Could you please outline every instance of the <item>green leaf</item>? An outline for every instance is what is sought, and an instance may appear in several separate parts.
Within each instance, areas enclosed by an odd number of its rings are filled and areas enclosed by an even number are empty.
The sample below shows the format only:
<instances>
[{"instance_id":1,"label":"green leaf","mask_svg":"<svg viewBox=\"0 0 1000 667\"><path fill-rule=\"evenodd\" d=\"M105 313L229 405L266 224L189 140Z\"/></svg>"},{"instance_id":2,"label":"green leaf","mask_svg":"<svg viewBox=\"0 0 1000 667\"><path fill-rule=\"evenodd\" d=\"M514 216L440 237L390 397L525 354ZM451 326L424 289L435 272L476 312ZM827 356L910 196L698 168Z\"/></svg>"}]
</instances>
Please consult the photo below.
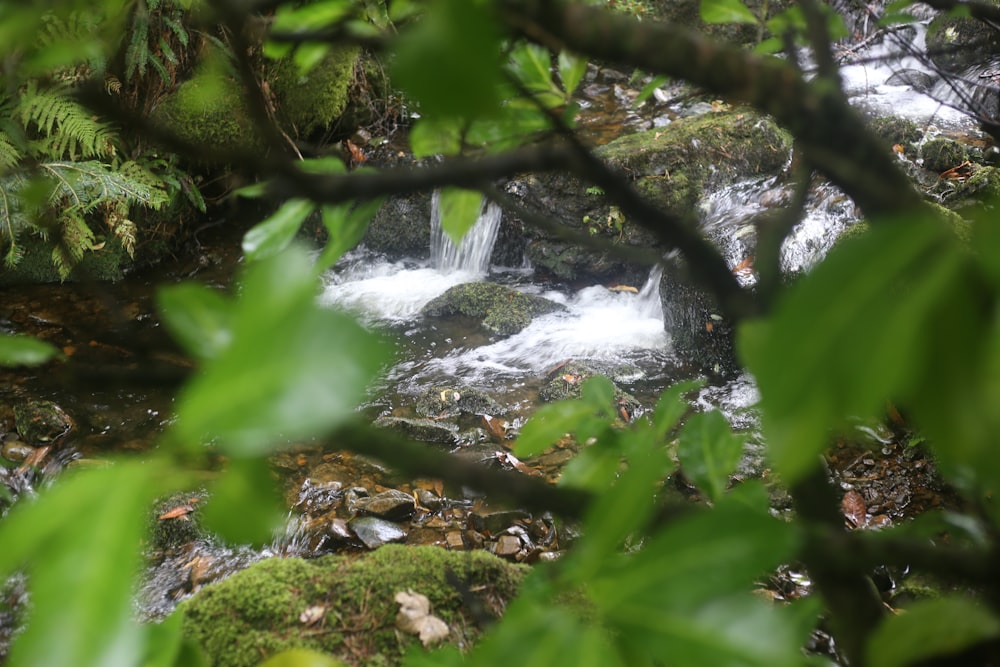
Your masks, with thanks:
<instances>
[{"instance_id":1,"label":"green leaf","mask_svg":"<svg viewBox=\"0 0 1000 667\"><path fill-rule=\"evenodd\" d=\"M392 78L419 104L422 115L452 118L458 117L471 118L492 112L499 103L498 89L500 82L499 52L500 36L497 23L482 3L471 0L435 0L420 21L412 23L400 36L392 66Z\"/></svg>"},{"instance_id":2,"label":"green leaf","mask_svg":"<svg viewBox=\"0 0 1000 667\"><path fill-rule=\"evenodd\" d=\"M439 207L441 218L441 227L449 237L456 245L460 244L463 237L477 222L483 205L483 197L480 192L455 188L445 188L440 191Z\"/></svg>"},{"instance_id":3,"label":"green leaf","mask_svg":"<svg viewBox=\"0 0 1000 667\"><path fill-rule=\"evenodd\" d=\"M645 85L632 103L632 108L638 108L648 99L652 96L655 90L666 84L669 80L669 78L665 76L656 76Z\"/></svg>"},{"instance_id":4,"label":"green leaf","mask_svg":"<svg viewBox=\"0 0 1000 667\"><path fill-rule=\"evenodd\" d=\"M381 340L347 316L318 306L314 300L319 284L310 259L304 250L293 246L283 253L247 266L239 296L232 309L232 341L219 356L209 361L177 398L177 418L170 435L190 448L215 437L230 455L251 455L264 453L289 440L321 434L352 417L369 383L387 357L388 350Z\"/></svg>"},{"instance_id":5,"label":"green leaf","mask_svg":"<svg viewBox=\"0 0 1000 667\"><path fill-rule=\"evenodd\" d=\"M146 626L145 659L140 664L144 667L210 667L207 659L195 640L183 636L184 613L176 611L159 623L151 623Z\"/></svg>"},{"instance_id":6,"label":"green leaf","mask_svg":"<svg viewBox=\"0 0 1000 667\"><path fill-rule=\"evenodd\" d=\"M453 120L438 118L421 118L412 127L408 136L410 147L415 157L420 158L441 155L457 155L461 149L461 128L459 123Z\"/></svg>"},{"instance_id":7,"label":"green leaf","mask_svg":"<svg viewBox=\"0 0 1000 667\"><path fill-rule=\"evenodd\" d=\"M273 214L247 231L243 238L242 249L248 260L257 261L274 255L287 248L294 238L302 224L315 208L315 204L311 200L301 199L293 199L286 202Z\"/></svg>"},{"instance_id":8,"label":"green leaf","mask_svg":"<svg viewBox=\"0 0 1000 667\"><path fill-rule=\"evenodd\" d=\"M202 361L218 357L228 346L232 338L230 311L231 302L219 291L197 283L183 283L175 286L164 286L157 292L157 304L164 324L172 336L192 355Z\"/></svg>"},{"instance_id":9,"label":"green leaf","mask_svg":"<svg viewBox=\"0 0 1000 667\"><path fill-rule=\"evenodd\" d=\"M740 0L701 0L700 9L701 18L708 24L727 24L731 23L755 25L759 23L758 17Z\"/></svg>"},{"instance_id":10,"label":"green leaf","mask_svg":"<svg viewBox=\"0 0 1000 667\"><path fill-rule=\"evenodd\" d=\"M560 78L567 96L571 96L574 92L582 80L587 70L588 63L587 59L564 50L559 53L558 60L558 67Z\"/></svg>"},{"instance_id":11,"label":"green leaf","mask_svg":"<svg viewBox=\"0 0 1000 667\"><path fill-rule=\"evenodd\" d=\"M292 649L278 653L259 665L259 667L343 667L344 663L328 655L305 649Z\"/></svg>"},{"instance_id":12,"label":"green leaf","mask_svg":"<svg viewBox=\"0 0 1000 667\"><path fill-rule=\"evenodd\" d=\"M35 501L23 501L14 507L0 525L0 576L6 576L22 566L28 569L31 611L25 631L16 637L6 664L12 667L44 665L72 665L82 667L103 667L109 664L137 664L142 650L142 630L133 619L132 598L134 580L140 564L140 551L148 504L162 486L162 467L151 463L120 463L104 469L65 473L54 487L44 490Z\"/></svg>"},{"instance_id":13,"label":"green leaf","mask_svg":"<svg viewBox=\"0 0 1000 667\"><path fill-rule=\"evenodd\" d=\"M873 667L901 667L937 657L951 655L976 644L1000 636L1000 619L988 609L965 598L948 597L914 603L899 614L886 617L869 639L867 650L868 663Z\"/></svg>"},{"instance_id":14,"label":"green leaf","mask_svg":"<svg viewBox=\"0 0 1000 667\"><path fill-rule=\"evenodd\" d=\"M577 400L567 400L554 403L540 407L523 426L513 448L515 455L524 458L535 456L545 451L566 434L574 432L580 421L589 418L593 415L593 406Z\"/></svg>"},{"instance_id":15,"label":"green leaf","mask_svg":"<svg viewBox=\"0 0 1000 667\"><path fill-rule=\"evenodd\" d=\"M663 392L654 409L653 420L656 434L660 438L666 437L677 425L681 419L691 408L687 401L683 400L683 395L699 388L706 383L702 380L690 380L674 384Z\"/></svg>"},{"instance_id":16,"label":"green leaf","mask_svg":"<svg viewBox=\"0 0 1000 667\"><path fill-rule=\"evenodd\" d=\"M260 546L272 541L275 529L281 525L286 513L280 496L275 487L275 480L264 457L233 458L212 487L211 496L203 508L202 516L205 527L214 532L230 544L249 544Z\"/></svg>"},{"instance_id":17,"label":"green leaf","mask_svg":"<svg viewBox=\"0 0 1000 667\"><path fill-rule=\"evenodd\" d=\"M552 79L552 73L551 52L546 48L535 44L524 42L511 51L510 58L514 74L528 90L534 93L551 93L560 103L566 99Z\"/></svg>"},{"instance_id":18,"label":"green leaf","mask_svg":"<svg viewBox=\"0 0 1000 667\"><path fill-rule=\"evenodd\" d=\"M614 419L616 415L615 404L615 387L611 380L604 376L597 375L587 379L581 387L581 400L590 405L594 414L609 420Z\"/></svg>"},{"instance_id":19,"label":"green leaf","mask_svg":"<svg viewBox=\"0 0 1000 667\"><path fill-rule=\"evenodd\" d=\"M34 366L43 364L54 358L58 358L62 356L60 351L50 344L30 336L18 334L0 334L0 365L13 366L21 365L26 366Z\"/></svg>"},{"instance_id":20,"label":"green leaf","mask_svg":"<svg viewBox=\"0 0 1000 667\"><path fill-rule=\"evenodd\" d=\"M742 499L732 500L725 496L710 510L700 511L676 521L644 542L643 549L621 562L621 566L592 581L593 600L604 608L609 617L638 620L647 614L656 614L665 609L682 612L720 597L746 591L760 575L794 556L799 540L795 526L770 516L766 511L749 505Z\"/></svg>"},{"instance_id":21,"label":"green leaf","mask_svg":"<svg viewBox=\"0 0 1000 667\"><path fill-rule=\"evenodd\" d=\"M325 271L334 265L344 253L357 245L362 239L372 219L384 202L383 197L356 205L349 203L333 206L323 206L321 210L323 223L328 235L326 244L316 264L317 273Z\"/></svg>"},{"instance_id":22,"label":"green leaf","mask_svg":"<svg viewBox=\"0 0 1000 667\"><path fill-rule=\"evenodd\" d=\"M718 501L724 493L730 476L735 470L742 455L744 439L731 431L728 421L717 409L707 412L695 414L686 423L680 433L677 455L687 477L713 501Z\"/></svg>"},{"instance_id":23,"label":"green leaf","mask_svg":"<svg viewBox=\"0 0 1000 667\"><path fill-rule=\"evenodd\" d=\"M869 233L841 244L828 258L787 293L768 322L747 323L740 329L739 352L758 381L762 397L764 431L774 466L788 484L794 482L819 463L818 455L825 448L830 431L841 426L847 417L870 418L881 416L886 399L901 400L917 391L923 363L933 363L935 330L953 321L943 313L962 292L963 253L948 230L935 219L882 222Z\"/></svg>"}]
</instances>

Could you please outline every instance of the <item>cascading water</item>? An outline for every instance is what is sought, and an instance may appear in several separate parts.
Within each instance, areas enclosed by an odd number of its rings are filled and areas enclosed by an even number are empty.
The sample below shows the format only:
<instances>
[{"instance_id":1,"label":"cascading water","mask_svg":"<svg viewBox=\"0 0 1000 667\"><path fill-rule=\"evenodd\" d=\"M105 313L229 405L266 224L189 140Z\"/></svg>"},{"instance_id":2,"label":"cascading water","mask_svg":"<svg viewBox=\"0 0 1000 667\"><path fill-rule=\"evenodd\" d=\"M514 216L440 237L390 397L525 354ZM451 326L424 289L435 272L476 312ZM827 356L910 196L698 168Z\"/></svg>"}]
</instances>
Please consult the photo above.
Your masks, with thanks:
<instances>
[{"instance_id":1,"label":"cascading water","mask_svg":"<svg viewBox=\"0 0 1000 667\"><path fill-rule=\"evenodd\" d=\"M444 231L441 224L440 193L436 190L432 196L430 254L432 266L443 273L465 272L484 275L488 272L492 252L498 233L502 216L502 209L496 204L492 202L485 203L476 224L465 234L458 246Z\"/></svg>"}]
</instances>

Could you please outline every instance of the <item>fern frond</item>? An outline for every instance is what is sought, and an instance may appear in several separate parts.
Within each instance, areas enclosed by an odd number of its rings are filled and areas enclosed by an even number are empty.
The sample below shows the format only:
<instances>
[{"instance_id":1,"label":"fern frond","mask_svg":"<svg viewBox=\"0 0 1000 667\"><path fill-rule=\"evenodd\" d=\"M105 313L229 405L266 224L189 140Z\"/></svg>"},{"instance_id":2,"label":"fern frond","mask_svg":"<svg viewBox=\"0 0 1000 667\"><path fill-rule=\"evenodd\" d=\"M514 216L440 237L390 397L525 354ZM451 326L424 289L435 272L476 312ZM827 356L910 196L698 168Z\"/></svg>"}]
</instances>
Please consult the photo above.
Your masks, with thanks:
<instances>
[{"instance_id":1,"label":"fern frond","mask_svg":"<svg viewBox=\"0 0 1000 667\"><path fill-rule=\"evenodd\" d=\"M5 173L12 169L19 163L23 156L23 153L18 148L8 134L0 129L0 173Z\"/></svg>"},{"instance_id":2,"label":"fern frond","mask_svg":"<svg viewBox=\"0 0 1000 667\"><path fill-rule=\"evenodd\" d=\"M18 104L18 115L26 127L34 127L41 136L37 146L43 157L51 159L66 157L70 159L97 157L111 157L115 154L114 141L115 134L111 127L94 119L89 111L68 96L68 89L64 87L41 89L33 80L25 86Z\"/></svg>"},{"instance_id":3,"label":"fern frond","mask_svg":"<svg viewBox=\"0 0 1000 667\"><path fill-rule=\"evenodd\" d=\"M93 232L87 224L81 212L72 207L63 211L59 217L60 227L60 233L58 238L52 239L54 243L51 255L52 260L59 274L61 279L65 280L83 257L86 251L93 249L95 237Z\"/></svg>"}]
</instances>

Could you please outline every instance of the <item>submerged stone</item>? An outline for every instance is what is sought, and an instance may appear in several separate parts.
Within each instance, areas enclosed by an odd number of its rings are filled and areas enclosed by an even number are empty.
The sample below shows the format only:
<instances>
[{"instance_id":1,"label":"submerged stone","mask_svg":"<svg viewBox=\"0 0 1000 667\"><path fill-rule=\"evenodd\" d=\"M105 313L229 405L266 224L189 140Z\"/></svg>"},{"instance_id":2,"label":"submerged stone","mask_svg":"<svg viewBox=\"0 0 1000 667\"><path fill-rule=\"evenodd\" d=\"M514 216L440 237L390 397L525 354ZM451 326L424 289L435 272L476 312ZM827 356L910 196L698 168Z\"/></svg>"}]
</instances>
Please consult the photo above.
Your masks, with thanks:
<instances>
[{"instance_id":1,"label":"submerged stone","mask_svg":"<svg viewBox=\"0 0 1000 667\"><path fill-rule=\"evenodd\" d=\"M372 423L376 427L395 431L406 437L417 441L451 445L455 443L459 428L455 425L426 419L415 419L396 417L379 417Z\"/></svg>"},{"instance_id":2,"label":"submerged stone","mask_svg":"<svg viewBox=\"0 0 1000 667\"><path fill-rule=\"evenodd\" d=\"M466 647L482 634L473 611L464 604L463 593L471 592L489 613L497 613L514 596L527 569L504 561L486 552L451 552L438 547L409 547L390 545L360 557L328 556L315 559L277 558L264 560L221 582L208 585L180 606L185 636L200 645L214 667L250 667L285 649L302 648L325 652L353 664L397 665L406 651L420 646L418 637L398 633L395 627L396 593L411 589L428 597L433 613L455 630L447 641ZM304 611L318 605L335 612L326 614L321 632L301 620ZM463 591L455 588L450 582L456 579L464 583Z\"/></svg>"}]
</instances>

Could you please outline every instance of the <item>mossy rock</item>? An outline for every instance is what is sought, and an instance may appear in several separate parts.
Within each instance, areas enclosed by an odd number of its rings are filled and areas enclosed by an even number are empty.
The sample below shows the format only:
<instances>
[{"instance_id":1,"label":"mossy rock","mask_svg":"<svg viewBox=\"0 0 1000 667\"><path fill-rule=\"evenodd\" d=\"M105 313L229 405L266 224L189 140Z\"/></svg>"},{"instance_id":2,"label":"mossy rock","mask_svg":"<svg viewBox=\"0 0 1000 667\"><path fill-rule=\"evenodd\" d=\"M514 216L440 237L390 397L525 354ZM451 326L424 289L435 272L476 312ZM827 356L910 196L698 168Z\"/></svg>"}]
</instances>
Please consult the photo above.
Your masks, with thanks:
<instances>
[{"instance_id":1,"label":"mossy rock","mask_svg":"<svg viewBox=\"0 0 1000 667\"><path fill-rule=\"evenodd\" d=\"M49 443L65 434L73 428L73 421L67 413L57 404L51 401L31 399L14 406L13 411L15 428L23 440L32 445L37 446Z\"/></svg>"},{"instance_id":2,"label":"mossy rock","mask_svg":"<svg viewBox=\"0 0 1000 667\"><path fill-rule=\"evenodd\" d=\"M539 391L539 398L548 402L580 398L583 384L589 379L596 376L601 376L611 380L605 374L586 364L577 362L569 362L554 371ZM625 408L630 415L641 407L640 401L615 385L614 390L615 408Z\"/></svg>"},{"instance_id":3,"label":"mossy rock","mask_svg":"<svg viewBox=\"0 0 1000 667\"><path fill-rule=\"evenodd\" d=\"M900 145L904 147L904 151L909 154L915 152L914 148L923 136L922 130L911 120L895 116L886 116L870 119L869 128L889 145Z\"/></svg>"},{"instance_id":4,"label":"mossy rock","mask_svg":"<svg viewBox=\"0 0 1000 667\"><path fill-rule=\"evenodd\" d=\"M429 418L454 417L464 414L479 414L498 415L504 413L504 408L495 400L486 393L476 389L470 388L433 387L426 390L416 398L416 411L418 415Z\"/></svg>"},{"instance_id":5,"label":"mossy rock","mask_svg":"<svg viewBox=\"0 0 1000 667\"><path fill-rule=\"evenodd\" d=\"M118 282L134 267L134 262L116 236L108 239L100 250L87 251L65 279L61 277L52 258L52 244L44 239L26 233L17 239L21 257L13 267L0 263L0 285L39 284L61 282Z\"/></svg>"},{"instance_id":6,"label":"mossy rock","mask_svg":"<svg viewBox=\"0 0 1000 667\"><path fill-rule=\"evenodd\" d=\"M206 160L217 156L214 154L233 155L259 153L265 149L252 122L243 91L237 80L221 73L203 70L164 97L152 115L152 120L190 144L202 148Z\"/></svg>"},{"instance_id":7,"label":"mossy rock","mask_svg":"<svg viewBox=\"0 0 1000 667\"><path fill-rule=\"evenodd\" d=\"M441 317L459 315L481 320L482 326L489 331L504 336L514 335L526 327L535 316L565 309L562 305L539 296L523 293L508 287L492 283L478 282L454 286L425 305L421 312L426 317Z\"/></svg>"},{"instance_id":8,"label":"mossy rock","mask_svg":"<svg viewBox=\"0 0 1000 667\"><path fill-rule=\"evenodd\" d=\"M330 49L324 58L307 72L302 73L291 56L272 63L268 70L268 79L276 100L279 120L286 130L294 135L302 137L307 136L318 130L324 130L339 118L348 106L348 90L352 82L354 69L360 53L359 47L340 47Z\"/></svg>"},{"instance_id":9,"label":"mossy rock","mask_svg":"<svg viewBox=\"0 0 1000 667\"><path fill-rule=\"evenodd\" d=\"M958 166L970 158L966 148L957 141L943 137L929 140L921 147L924 168L937 173L941 173Z\"/></svg>"},{"instance_id":10,"label":"mossy rock","mask_svg":"<svg viewBox=\"0 0 1000 667\"><path fill-rule=\"evenodd\" d=\"M928 54L935 65L946 72L959 73L967 67L980 64L989 60L990 56L1000 53L1000 34L986 22L967 16L953 16L943 11L929 23L925 39ZM990 0L989 4L995 7L1000 6L995 0ZM971 44L976 44L976 48L967 48Z\"/></svg>"},{"instance_id":11,"label":"mossy rock","mask_svg":"<svg viewBox=\"0 0 1000 667\"><path fill-rule=\"evenodd\" d=\"M662 210L693 220L692 211L710 186L720 186L753 177L779 173L788 161L792 138L771 120L746 109L710 113L678 120L660 129L627 135L597 149L597 155L614 169L624 172L649 202ZM562 173L546 173L525 177L507 189L524 201L525 205L570 228L589 235L602 237L615 244L643 248L656 247L657 239L649 230L623 216L599 190L571 175ZM536 269L565 280L610 281L636 282L636 268L612 254L592 251L567 242L557 235L544 233L528 225L525 229L530 239L526 254Z\"/></svg>"},{"instance_id":12,"label":"mossy rock","mask_svg":"<svg viewBox=\"0 0 1000 667\"><path fill-rule=\"evenodd\" d=\"M411 589L430 598L432 613L450 626L449 642L466 647L482 633L475 620L477 610L466 608L462 594L471 590L487 610L501 610L516 593L528 568L506 562L486 552L452 552L436 547L409 547L388 545L362 557L328 556L311 560L275 558L264 560L221 582L207 586L180 606L185 636L199 644L215 667L255 667L273 654L296 647L328 653L351 664L398 665L405 651L420 647L417 637L397 631L394 620L399 607L394 600L396 593ZM308 626L299 619L304 610L320 606L326 611L322 620ZM451 584L454 577L464 585L460 590Z\"/></svg>"}]
</instances>

